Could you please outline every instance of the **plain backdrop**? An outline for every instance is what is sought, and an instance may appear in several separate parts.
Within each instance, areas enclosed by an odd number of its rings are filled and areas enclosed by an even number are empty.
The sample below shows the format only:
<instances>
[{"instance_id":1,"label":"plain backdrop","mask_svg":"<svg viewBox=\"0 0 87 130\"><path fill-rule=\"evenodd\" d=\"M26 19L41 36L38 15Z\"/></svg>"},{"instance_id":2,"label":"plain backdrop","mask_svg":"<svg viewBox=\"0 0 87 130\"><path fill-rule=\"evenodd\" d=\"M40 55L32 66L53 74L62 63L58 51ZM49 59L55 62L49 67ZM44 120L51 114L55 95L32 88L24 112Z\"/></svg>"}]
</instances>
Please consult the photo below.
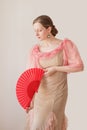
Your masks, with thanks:
<instances>
[{"instance_id":1,"label":"plain backdrop","mask_svg":"<svg viewBox=\"0 0 87 130\"><path fill-rule=\"evenodd\" d=\"M68 130L86 130L87 128L87 100L86 102L87 96L87 16L86 12L87 12L86 0L32 0L0 0L0 130L24 130L26 121L26 115L25 111L19 104L17 100L16 93L15 91L17 79L18 79L20 75L25 69L29 49L35 44L37 43L37 39L35 37L32 24L33 19L42 14L49 15L53 20L55 25L58 29L60 33L56 37L62 39L67 38L71 39L76 45L78 48L81 56L84 63L85 68L83 72L74 73L72 74L68 74L68 98L66 108L66 114L68 118Z\"/></svg>"}]
</instances>

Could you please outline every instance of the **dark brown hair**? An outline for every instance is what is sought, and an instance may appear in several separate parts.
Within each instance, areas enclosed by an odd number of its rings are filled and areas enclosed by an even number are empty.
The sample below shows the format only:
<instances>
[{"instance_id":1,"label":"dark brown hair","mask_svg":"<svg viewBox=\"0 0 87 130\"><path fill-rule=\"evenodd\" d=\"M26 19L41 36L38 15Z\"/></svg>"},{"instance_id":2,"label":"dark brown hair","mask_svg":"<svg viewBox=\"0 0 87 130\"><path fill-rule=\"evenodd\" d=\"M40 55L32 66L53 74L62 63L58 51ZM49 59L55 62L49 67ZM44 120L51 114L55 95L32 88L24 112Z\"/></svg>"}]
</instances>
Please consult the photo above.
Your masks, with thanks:
<instances>
[{"instance_id":1,"label":"dark brown hair","mask_svg":"<svg viewBox=\"0 0 87 130\"><path fill-rule=\"evenodd\" d=\"M40 15L42 16L38 16L35 20L34 18L33 23L34 24L38 22L43 25L46 29L49 27L53 28L51 30L52 35L55 36L57 36L55 35L59 32L58 31L54 25L52 20L49 16L45 15Z\"/></svg>"}]
</instances>

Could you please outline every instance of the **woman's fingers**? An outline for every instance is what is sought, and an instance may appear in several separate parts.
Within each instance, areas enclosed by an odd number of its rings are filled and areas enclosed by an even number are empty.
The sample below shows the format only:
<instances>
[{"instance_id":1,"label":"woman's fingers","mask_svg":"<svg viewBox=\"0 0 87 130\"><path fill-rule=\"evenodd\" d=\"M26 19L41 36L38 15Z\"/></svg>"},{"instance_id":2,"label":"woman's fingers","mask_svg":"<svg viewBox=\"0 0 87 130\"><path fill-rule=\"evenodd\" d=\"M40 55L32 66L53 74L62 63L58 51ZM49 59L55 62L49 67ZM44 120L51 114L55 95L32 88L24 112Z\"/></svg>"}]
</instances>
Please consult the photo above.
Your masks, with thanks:
<instances>
[{"instance_id":1,"label":"woman's fingers","mask_svg":"<svg viewBox=\"0 0 87 130\"><path fill-rule=\"evenodd\" d=\"M34 107L32 106L28 107L26 107L26 113L27 113Z\"/></svg>"}]
</instances>

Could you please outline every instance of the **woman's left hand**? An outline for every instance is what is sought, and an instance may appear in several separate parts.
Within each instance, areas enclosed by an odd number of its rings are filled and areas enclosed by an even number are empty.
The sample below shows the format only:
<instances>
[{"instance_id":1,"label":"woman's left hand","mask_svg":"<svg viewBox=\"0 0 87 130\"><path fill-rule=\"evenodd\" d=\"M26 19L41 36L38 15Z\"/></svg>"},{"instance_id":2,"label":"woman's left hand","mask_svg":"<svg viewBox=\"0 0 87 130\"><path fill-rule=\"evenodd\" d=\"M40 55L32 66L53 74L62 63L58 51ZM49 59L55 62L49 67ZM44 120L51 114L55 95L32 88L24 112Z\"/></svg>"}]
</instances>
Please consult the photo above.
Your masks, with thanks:
<instances>
[{"instance_id":1,"label":"woman's left hand","mask_svg":"<svg viewBox=\"0 0 87 130\"><path fill-rule=\"evenodd\" d=\"M49 76L53 75L57 70L56 67L58 66L53 66L51 67L45 68L44 71L45 71L44 75L48 77Z\"/></svg>"}]
</instances>

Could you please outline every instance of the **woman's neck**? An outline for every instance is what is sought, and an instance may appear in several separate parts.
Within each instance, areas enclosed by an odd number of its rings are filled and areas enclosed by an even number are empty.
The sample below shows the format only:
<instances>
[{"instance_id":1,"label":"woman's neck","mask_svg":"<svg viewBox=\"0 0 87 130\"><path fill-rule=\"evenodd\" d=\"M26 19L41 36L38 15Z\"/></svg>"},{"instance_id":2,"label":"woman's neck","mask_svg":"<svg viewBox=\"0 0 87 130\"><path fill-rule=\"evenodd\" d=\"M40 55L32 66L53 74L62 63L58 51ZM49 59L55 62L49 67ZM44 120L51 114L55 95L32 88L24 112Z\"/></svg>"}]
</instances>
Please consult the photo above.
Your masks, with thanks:
<instances>
[{"instance_id":1,"label":"woman's neck","mask_svg":"<svg viewBox=\"0 0 87 130\"><path fill-rule=\"evenodd\" d=\"M54 42L56 39L55 37L50 37L52 38L48 38L44 40L43 39L40 43L42 44L40 45L47 46L51 46Z\"/></svg>"}]
</instances>

